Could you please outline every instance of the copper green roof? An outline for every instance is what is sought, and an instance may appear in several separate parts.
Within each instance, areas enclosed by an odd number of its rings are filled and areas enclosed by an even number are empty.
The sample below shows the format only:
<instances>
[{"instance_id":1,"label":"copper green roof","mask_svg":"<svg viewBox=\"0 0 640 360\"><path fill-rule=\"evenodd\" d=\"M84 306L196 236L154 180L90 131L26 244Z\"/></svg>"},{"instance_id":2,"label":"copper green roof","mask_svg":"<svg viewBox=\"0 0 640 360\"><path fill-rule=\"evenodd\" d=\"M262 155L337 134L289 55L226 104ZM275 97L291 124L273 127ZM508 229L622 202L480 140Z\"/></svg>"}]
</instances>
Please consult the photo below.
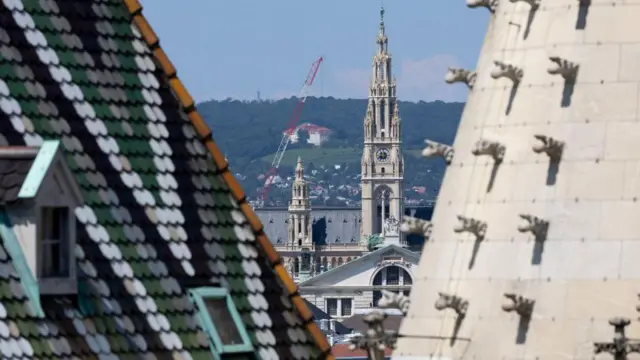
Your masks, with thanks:
<instances>
[{"instance_id":1,"label":"copper green roof","mask_svg":"<svg viewBox=\"0 0 640 360\"><path fill-rule=\"evenodd\" d=\"M271 245L215 143L154 34L143 17L138 1L104 0L3 0L0 4L0 146L39 146L46 140L59 140L86 203L77 209L77 255L80 295L42 300L45 319L37 319L27 305L27 298L11 260L0 243L0 351L2 358L161 359L211 359L209 341L196 319L194 307L188 297L188 289L219 284L228 289L249 335L257 356L264 359L303 359L330 358L329 347Z\"/></svg>"}]
</instances>

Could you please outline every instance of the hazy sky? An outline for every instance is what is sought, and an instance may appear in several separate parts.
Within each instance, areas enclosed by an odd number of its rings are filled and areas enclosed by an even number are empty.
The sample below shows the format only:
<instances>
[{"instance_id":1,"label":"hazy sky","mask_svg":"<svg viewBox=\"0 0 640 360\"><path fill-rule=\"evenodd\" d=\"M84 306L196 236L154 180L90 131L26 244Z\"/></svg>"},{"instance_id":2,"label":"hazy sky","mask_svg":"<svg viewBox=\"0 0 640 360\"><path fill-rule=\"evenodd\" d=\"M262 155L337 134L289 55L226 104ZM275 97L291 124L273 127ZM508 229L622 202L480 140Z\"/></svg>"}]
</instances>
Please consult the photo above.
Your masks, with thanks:
<instances>
[{"instance_id":1,"label":"hazy sky","mask_svg":"<svg viewBox=\"0 0 640 360\"><path fill-rule=\"evenodd\" d=\"M144 13L160 37L162 47L166 50L192 95L199 101L224 98L255 99L259 89L262 98L281 98L298 94L311 64L319 56L326 58L310 94L346 98L365 98L379 20L380 0L184 0L143 0ZM445 85L443 79L447 66L474 67L490 13L484 9L467 9L464 0L385 0L385 21L400 99L413 101L422 100L464 101L466 94L463 84Z\"/></svg>"}]
</instances>

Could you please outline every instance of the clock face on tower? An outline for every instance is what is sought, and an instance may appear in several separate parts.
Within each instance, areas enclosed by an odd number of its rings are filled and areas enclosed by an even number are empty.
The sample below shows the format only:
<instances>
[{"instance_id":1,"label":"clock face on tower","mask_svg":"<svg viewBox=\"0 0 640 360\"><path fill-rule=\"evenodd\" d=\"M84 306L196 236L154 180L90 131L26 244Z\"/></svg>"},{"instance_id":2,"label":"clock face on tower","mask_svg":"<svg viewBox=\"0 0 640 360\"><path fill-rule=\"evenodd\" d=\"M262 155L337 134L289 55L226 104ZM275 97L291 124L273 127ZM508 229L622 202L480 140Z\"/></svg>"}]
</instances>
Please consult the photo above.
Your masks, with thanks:
<instances>
[{"instance_id":1,"label":"clock face on tower","mask_svg":"<svg viewBox=\"0 0 640 360\"><path fill-rule=\"evenodd\" d=\"M376 151L376 160L379 162L387 162L389 159L390 158L388 150L383 148Z\"/></svg>"}]
</instances>

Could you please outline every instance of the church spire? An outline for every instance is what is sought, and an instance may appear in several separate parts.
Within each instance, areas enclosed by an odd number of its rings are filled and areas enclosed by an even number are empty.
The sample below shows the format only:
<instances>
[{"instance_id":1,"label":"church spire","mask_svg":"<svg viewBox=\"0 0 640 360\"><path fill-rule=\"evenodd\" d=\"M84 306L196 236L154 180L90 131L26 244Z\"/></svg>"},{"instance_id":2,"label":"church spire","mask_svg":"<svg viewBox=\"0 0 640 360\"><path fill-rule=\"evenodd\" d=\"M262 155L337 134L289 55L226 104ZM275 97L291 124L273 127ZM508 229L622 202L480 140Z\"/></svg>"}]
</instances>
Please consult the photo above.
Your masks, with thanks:
<instances>
[{"instance_id":1,"label":"church spire","mask_svg":"<svg viewBox=\"0 0 640 360\"><path fill-rule=\"evenodd\" d=\"M362 235L366 236L385 233L385 243L400 244L404 242L402 235L395 231L391 231L392 227L385 228L385 224L390 226L401 220L404 211L403 194L403 160L401 148L401 124L396 95L396 83L392 73L392 57L388 50L388 41L384 18L385 10L383 6L380 11L380 25L376 40L377 50L372 60L372 74L369 89L369 97L364 122L364 140L363 155L361 163L362 195Z\"/></svg>"},{"instance_id":2,"label":"church spire","mask_svg":"<svg viewBox=\"0 0 640 360\"><path fill-rule=\"evenodd\" d=\"M297 160L297 163L295 171L295 181L297 182L304 181L304 166L301 157L299 156Z\"/></svg>"},{"instance_id":3,"label":"church spire","mask_svg":"<svg viewBox=\"0 0 640 360\"><path fill-rule=\"evenodd\" d=\"M388 39L386 35L385 30L384 16L385 12L384 7L381 7L380 14L380 25L379 32L376 43L378 44L378 54L387 54Z\"/></svg>"},{"instance_id":4,"label":"church spire","mask_svg":"<svg viewBox=\"0 0 640 360\"><path fill-rule=\"evenodd\" d=\"M292 187L292 198L289 207L289 226L288 231L289 243L298 248L307 248L309 249L313 247L311 226L312 226L311 207L309 197L309 185L304 178L304 166L301 157L298 157L295 171L295 175Z\"/></svg>"}]
</instances>

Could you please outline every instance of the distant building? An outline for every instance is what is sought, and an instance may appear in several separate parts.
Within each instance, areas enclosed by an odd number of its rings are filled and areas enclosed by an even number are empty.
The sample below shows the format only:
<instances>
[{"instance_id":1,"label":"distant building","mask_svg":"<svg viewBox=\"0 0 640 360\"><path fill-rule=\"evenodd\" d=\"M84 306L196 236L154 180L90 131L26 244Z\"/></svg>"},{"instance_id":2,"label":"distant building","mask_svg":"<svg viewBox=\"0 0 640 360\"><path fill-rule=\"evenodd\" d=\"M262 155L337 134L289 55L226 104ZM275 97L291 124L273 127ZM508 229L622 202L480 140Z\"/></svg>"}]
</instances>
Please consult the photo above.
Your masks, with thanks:
<instances>
[{"instance_id":1,"label":"distant building","mask_svg":"<svg viewBox=\"0 0 640 360\"><path fill-rule=\"evenodd\" d=\"M282 134L289 134L291 144L292 143L296 143L300 140L299 135L299 131L302 130L308 133L309 137L307 143L311 144L315 146L320 146L329 139L332 132L332 130L328 128L309 123L303 123L298 126L293 130L285 130Z\"/></svg>"},{"instance_id":2,"label":"distant building","mask_svg":"<svg viewBox=\"0 0 640 360\"><path fill-rule=\"evenodd\" d=\"M404 215L430 220L433 208L429 206L405 206L403 194L403 159L401 153L400 119L396 98L396 86L391 73L391 57L387 50L387 38L382 24L377 39L378 50L373 60L373 71L375 75L369 88L369 100L364 119L364 148L361 169L362 206L358 208L346 208L310 207L310 185L305 178L303 161L298 157L293 184L291 188L292 194L288 208L262 208L255 210L265 227L265 232L282 258L287 270L297 283L303 298L335 320L342 321L352 318L356 312L373 307L380 298L383 290L401 292L408 295L411 289L424 240L422 236L405 234L398 229Z\"/></svg>"}]
</instances>

